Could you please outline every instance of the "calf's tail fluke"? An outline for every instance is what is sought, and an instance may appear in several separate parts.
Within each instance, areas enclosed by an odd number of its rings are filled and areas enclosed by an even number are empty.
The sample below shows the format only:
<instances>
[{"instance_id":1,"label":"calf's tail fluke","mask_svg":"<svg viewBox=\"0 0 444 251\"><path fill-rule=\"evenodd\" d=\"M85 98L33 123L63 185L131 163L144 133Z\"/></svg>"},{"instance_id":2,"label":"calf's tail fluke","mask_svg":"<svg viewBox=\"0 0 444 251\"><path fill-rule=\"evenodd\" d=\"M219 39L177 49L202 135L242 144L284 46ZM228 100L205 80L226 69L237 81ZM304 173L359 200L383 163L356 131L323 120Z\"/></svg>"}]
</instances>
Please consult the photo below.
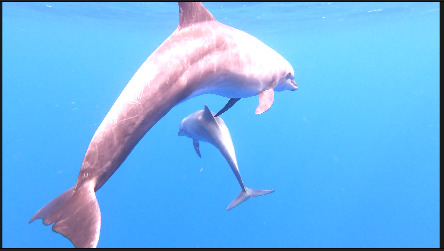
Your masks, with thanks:
<instances>
[{"instance_id":1,"label":"calf's tail fluke","mask_svg":"<svg viewBox=\"0 0 444 251\"><path fill-rule=\"evenodd\" d=\"M235 207L249 198L258 196L263 195L274 192L274 190L256 190L250 189L245 187L245 191L242 190L240 194L235 198L227 208L227 210L229 210Z\"/></svg>"},{"instance_id":2,"label":"calf's tail fluke","mask_svg":"<svg viewBox=\"0 0 444 251\"><path fill-rule=\"evenodd\" d=\"M60 233L66 237L78 248L91 248L96 247L99 239L101 222L101 218L100 209L97 201L92 183L90 182L76 188L74 187L64 192L42 208L31 218L30 223L39 218L42 218L43 224L48 225L54 222L52 229L54 231Z\"/></svg>"}]
</instances>

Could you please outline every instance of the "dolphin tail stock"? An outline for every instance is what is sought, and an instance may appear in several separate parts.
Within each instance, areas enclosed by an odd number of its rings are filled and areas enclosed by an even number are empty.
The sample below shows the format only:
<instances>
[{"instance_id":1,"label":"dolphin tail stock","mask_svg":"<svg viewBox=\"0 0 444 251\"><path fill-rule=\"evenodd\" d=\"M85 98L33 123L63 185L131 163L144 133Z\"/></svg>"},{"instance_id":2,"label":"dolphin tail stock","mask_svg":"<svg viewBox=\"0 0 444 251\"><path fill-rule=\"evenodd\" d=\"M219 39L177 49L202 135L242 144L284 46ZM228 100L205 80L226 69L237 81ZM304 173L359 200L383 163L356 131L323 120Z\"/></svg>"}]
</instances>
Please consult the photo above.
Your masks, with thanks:
<instances>
[{"instance_id":1,"label":"dolphin tail stock","mask_svg":"<svg viewBox=\"0 0 444 251\"><path fill-rule=\"evenodd\" d=\"M70 240L76 248L92 248L97 246L100 232L101 218L100 209L95 195L93 183L89 182L79 187L72 187L54 199L42 208L31 218L30 223L39 218L42 218L43 224L48 225L53 223L52 231L60 233Z\"/></svg>"},{"instance_id":2,"label":"dolphin tail stock","mask_svg":"<svg viewBox=\"0 0 444 251\"><path fill-rule=\"evenodd\" d=\"M227 210L229 210L235 207L241 203L245 201L249 198L267 194L274 192L274 190L255 190L245 187L245 191L242 190L240 194L233 200L227 208Z\"/></svg>"}]
</instances>

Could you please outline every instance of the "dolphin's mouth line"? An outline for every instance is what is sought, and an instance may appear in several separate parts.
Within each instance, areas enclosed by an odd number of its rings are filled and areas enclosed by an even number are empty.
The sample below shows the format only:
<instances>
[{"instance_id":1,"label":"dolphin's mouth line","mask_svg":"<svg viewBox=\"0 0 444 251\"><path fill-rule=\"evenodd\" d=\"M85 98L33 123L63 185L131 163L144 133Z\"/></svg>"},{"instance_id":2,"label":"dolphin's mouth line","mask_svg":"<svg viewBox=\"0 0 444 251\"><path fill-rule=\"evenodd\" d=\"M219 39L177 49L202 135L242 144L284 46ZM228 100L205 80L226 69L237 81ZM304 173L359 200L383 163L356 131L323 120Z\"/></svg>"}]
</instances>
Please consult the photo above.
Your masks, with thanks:
<instances>
[{"instance_id":1,"label":"dolphin's mouth line","mask_svg":"<svg viewBox=\"0 0 444 251\"><path fill-rule=\"evenodd\" d=\"M293 78L291 81L291 83L295 89L293 91L297 90L298 88L297 84L294 80Z\"/></svg>"}]
</instances>

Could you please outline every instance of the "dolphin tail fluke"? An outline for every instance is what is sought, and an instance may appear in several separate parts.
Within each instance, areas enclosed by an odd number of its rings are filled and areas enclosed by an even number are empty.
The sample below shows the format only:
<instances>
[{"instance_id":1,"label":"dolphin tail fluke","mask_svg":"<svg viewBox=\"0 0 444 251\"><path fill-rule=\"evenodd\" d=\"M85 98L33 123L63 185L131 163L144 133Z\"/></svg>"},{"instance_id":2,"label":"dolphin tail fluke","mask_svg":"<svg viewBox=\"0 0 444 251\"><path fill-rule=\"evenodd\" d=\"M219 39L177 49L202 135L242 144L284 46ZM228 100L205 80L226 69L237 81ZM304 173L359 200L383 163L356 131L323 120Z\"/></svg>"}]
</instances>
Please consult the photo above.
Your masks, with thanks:
<instances>
[{"instance_id":1,"label":"dolphin tail fluke","mask_svg":"<svg viewBox=\"0 0 444 251\"><path fill-rule=\"evenodd\" d=\"M274 190L255 190L247 188L245 188L245 191L241 191L241 192L231 203L227 208L227 210L229 210L235 207L249 198L267 194L274 192Z\"/></svg>"},{"instance_id":2,"label":"dolphin tail fluke","mask_svg":"<svg viewBox=\"0 0 444 251\"><path fill-rule=\"evenodd\" d=\"M97 201L92 183L87 183L82 186L75 189L75 187L69 189L57 197L41 209L31 218L30 223L39 218L42 218L44 224L47 225L54 223L52 229L54 231L60 233L66 237L78 248L89 248L96 247L98 242L100 232L101 218L100 209Z\"/></svg>"}]
</instances>

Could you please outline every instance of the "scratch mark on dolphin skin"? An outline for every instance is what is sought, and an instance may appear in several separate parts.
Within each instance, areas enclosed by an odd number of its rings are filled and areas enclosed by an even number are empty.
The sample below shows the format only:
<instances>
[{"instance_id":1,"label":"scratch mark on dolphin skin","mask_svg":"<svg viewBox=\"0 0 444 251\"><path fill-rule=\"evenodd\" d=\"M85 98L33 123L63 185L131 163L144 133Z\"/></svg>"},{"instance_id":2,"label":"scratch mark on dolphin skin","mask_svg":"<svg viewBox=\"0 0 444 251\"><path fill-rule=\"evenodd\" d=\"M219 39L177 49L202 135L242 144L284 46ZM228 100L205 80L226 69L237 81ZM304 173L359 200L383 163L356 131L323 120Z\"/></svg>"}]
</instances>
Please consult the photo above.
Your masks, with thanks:
<instances>
[{"instance_id":1,"label":"scratch mark on dolphin skin","mask_svg":"<svg viewBox=\"0 0 444 251\"><path fill-rule=\"evenodd\" d=\"M117 124L118 123L122 123L122 122L135 118L140 116L138 115L136 115L134 116L120 120L115 123Z\"/></svg>"}]
</instances>

